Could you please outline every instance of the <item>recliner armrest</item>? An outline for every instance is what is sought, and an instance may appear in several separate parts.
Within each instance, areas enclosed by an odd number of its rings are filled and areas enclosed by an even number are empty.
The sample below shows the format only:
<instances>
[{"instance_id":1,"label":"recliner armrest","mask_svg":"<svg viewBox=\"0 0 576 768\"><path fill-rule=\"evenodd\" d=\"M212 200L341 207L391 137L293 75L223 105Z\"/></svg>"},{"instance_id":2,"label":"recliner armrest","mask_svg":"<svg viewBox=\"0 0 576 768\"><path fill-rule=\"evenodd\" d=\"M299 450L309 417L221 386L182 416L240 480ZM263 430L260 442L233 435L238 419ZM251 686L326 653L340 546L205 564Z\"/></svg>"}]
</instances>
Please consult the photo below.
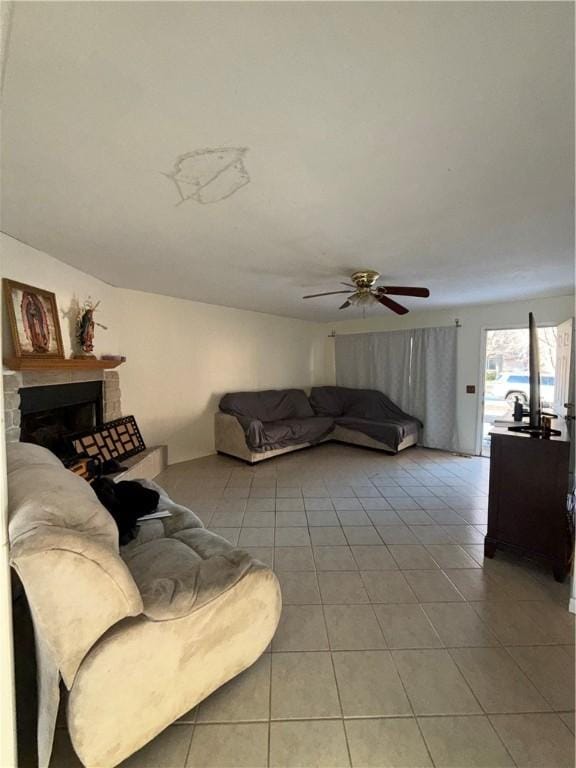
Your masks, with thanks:
<instances>
[{"instance_id":1,"label":"recliner armrest","mask_svg":"<svg viewBox=\"0 0 576 768\"><path fill-rule=\"evenodd\" d=\"M46 526L34 530L17 541L11 548L11 564L17 572L24 587L37 630L41 632L44 642L49 646L67 687L71 686L79 666L87 652L108 629L122 619L140 614L143 608L140 593L127 567L117 552L93 538L67 529Z\"/></svg>"}]
</instances>

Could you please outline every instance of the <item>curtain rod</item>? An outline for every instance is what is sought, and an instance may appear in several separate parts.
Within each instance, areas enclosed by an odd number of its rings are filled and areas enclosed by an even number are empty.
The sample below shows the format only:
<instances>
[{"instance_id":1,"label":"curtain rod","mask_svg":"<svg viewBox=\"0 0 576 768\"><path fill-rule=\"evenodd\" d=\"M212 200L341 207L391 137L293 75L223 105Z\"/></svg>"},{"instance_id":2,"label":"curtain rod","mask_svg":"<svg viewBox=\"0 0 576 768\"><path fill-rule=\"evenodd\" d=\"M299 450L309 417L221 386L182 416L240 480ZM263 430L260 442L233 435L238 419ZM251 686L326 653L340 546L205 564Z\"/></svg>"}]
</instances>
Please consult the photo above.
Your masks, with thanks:
<instances>
[{"instance_id":1,"label":"curtain rod","mask_svg":"<svg viewBox=\"0 0 576 768\"><path fill-rule=\"evenodd\" d=\"M463 328L462 324L458 318L455 318L454 323L455 327L458 328ZM328 338L334 338L337 336L336 331L335 329L332 329L330 333L329 335L328 333ZM432 326L435 327L451 327L449 326ZM407 330L415 330L413 329L404 329ZM355 335L353 334L345 334L348 335ZM399 330L405 330L403 329L396 329ZM360 331L361 334L364 331ZM372 331L368 331L366 332L370 332Z\"/></svg>"}]
</instances>

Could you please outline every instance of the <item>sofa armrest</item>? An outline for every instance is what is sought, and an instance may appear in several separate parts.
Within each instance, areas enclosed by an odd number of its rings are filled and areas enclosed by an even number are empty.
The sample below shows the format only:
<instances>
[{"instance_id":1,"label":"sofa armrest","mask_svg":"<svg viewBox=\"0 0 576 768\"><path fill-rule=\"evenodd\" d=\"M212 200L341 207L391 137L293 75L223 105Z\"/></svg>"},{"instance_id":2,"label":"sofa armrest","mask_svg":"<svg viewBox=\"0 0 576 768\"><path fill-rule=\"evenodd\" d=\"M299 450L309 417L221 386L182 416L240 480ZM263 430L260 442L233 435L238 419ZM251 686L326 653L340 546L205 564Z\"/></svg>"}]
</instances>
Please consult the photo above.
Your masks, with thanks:
<instances>
[{"instance_id":1,"label":"sofa armrest","mask_svg":"<svg viewBox=\"0 0 576 768\"><path fill-rule=\"evenodd\" d=\"M219 411L215 413L215 448L217 452L233 455L251 462L252 453L246 442L246 435L243 427L237 418L232 415Z\"/></svg>"},{"instance_id":2,"label":"sofa armrest","mask_svg":"<svg viewBox=\"0 0 576 768\"><path fill-rule=\"evenodd\" d=\"M142 599L132 576L117 552L95 539L66 529L46 526L35 530L20 539L11 549L11 564L17 572L24 586L36 628L52 653L67 687L71 686L79 666L87 652L108 629L122 619L142 613Z\"/></svg>"},{"instance_id":3,"label":"sofa armrest","mask_svg":"<svg viewBox=\"0 0 576 768\"><path fill-rule=\"evenodd\" d=\"M277 578L269 568L252 567L232 587L191 614L169 621L153 621L141 616L112 628L88 654L80 668L68 700L67 717L71 741L85 766L116 766L226 682L256 661L271 641L281 613L281 595Z\"/></svg>"}]
</instances>

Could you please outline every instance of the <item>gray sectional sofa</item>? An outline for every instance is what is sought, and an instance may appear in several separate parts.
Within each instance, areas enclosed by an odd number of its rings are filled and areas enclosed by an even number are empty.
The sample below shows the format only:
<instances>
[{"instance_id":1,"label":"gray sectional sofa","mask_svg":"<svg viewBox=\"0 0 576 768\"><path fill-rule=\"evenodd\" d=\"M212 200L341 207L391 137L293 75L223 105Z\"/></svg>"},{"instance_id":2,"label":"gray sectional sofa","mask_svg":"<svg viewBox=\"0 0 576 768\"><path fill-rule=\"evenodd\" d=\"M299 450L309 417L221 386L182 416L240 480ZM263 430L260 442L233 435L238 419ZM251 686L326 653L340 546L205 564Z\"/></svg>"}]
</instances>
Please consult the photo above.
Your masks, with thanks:
<instances>
[{"instance_id":1,"label":"gray sectional sofa","mask_svg":"<svg viewBox=\"0 0 576 768\"><path fill-rule=\"evenodd\" d=\"M333 386L312 388L309 399L303 390L295 389L229 393L222 398L215 419L215 445L217 452L231 455L252 463L330 440L359 445L395 453L417 443L422 422L399 409L386 395L376 390L353 389Z\"/></svg>"}]
</instances>

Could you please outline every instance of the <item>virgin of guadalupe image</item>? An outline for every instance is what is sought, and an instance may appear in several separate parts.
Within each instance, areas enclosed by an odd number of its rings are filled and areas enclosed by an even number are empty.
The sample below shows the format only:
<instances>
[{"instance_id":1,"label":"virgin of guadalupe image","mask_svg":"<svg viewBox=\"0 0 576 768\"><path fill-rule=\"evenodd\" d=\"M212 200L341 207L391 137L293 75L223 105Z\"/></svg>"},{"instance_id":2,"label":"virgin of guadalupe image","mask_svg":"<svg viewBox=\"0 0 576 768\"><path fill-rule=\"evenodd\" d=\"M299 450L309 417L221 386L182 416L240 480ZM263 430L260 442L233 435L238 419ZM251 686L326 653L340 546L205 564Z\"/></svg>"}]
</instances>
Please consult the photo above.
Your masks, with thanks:
<instances>
[{"instance_id":1,"label":"virgin of guadalupe image","mask_svg":"<svg viewBox=\"0 0 576 768\"><path fill-rule=\"evenodd\" d=\"M39 353L45 353L49 352L50 346L50 331L48 319L44 306L40 298L35 294L24 291L22 296L21 305L21 311L24 328L26 336L30 343L34 352Z\"/></svg>"}]
</instances>

